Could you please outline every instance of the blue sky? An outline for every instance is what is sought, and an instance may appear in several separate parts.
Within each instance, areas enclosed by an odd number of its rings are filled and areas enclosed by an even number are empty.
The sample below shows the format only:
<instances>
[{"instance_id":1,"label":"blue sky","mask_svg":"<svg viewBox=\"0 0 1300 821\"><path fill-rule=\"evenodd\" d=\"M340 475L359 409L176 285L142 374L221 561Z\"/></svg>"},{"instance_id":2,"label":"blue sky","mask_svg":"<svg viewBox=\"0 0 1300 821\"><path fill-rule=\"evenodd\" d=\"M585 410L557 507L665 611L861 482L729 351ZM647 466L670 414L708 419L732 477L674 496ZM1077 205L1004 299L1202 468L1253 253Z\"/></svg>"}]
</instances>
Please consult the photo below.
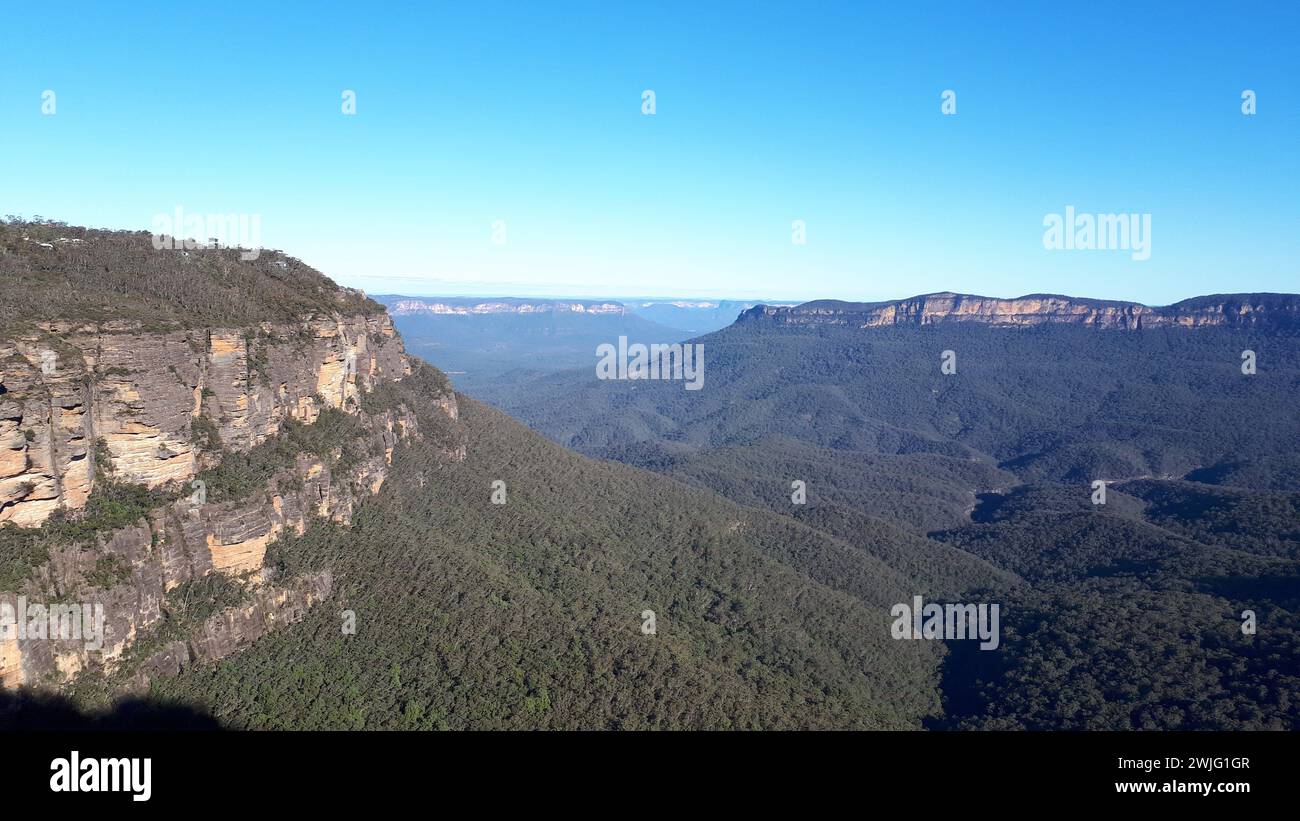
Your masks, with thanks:
<instances>
[{"instance_id":1,"label":"blue sky","mask_svg":"<svg viewBox=\"0 0 1300 821\"><path fill-rule=\"evenodd\" d=\"M1000 296L1053 292L1162 304L1205 292L1300 291L1300 3L773 4L412 4L407 10L315 3L131 4L10 5L0 36L0 211L104 227L148 229L159 212L259 214L263 244L297 255L341 282L375 293L887 299L946 289ZM1069 205L1081 212L1151 214L1151 257L1137 262L1126 251L1045 250L1043 218ZM944 116L939 95L948 88L957 94L957 114ZM357 114L340 113L342 90L356 91ZM1258 113L1241 114L1242 90L1256 91ZM792 221L804 220L808 244L791 243ZM56 92L56 114L42 115L42 92ZM644 89L656 93L656 114L642 115ZM505 222L505 244L491 242L496 220Z\"/></svg>"}]
</instances>

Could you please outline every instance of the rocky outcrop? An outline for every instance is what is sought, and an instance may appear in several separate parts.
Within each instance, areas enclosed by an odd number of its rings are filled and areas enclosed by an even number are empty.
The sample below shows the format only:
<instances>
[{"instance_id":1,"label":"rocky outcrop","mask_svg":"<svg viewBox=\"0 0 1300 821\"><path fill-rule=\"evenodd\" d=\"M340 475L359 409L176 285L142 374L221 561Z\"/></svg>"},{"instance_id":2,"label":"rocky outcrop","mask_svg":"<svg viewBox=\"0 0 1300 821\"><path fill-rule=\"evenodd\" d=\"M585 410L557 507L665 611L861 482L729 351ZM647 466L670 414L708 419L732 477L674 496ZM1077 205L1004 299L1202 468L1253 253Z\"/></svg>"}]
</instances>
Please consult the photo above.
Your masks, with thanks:
<instances>
[{"instance_id":1,"label":"rocky outcrop","mask_svg":"<svg viewBox=\"0 0 1300 821\"><path fill-rule=\"evenodd\" d=\"M278 627L300 621L309 609L330 596L334 579L328 570L287 580L284 584L268 584L250 588L245 601L210 616L186 636L167 640L145 650L144 656L132 669L123 689L128 692L145 690L152 679L177 674L192 663L214 661L229 655ZM87 649L86 635L74 640L11 640L0 642L0 687L13 689L20 686L55 687L86 671L112 670L115 661L141 636L157 626L157 620L123 634L120 619L106 620L104 626L106 650L111 647L113 654ZM126 611L111 610L106 603L104 613Z\"/></svg>"},{"instance_id":2,"label":"rocky outcrop","mask_svg":"<svg viewBox=\"0 0 1300 821\"><path fill-rule=\"evenodd\" d=\"M943 292L887 302L854 303L829 300L815 301L792 307L757 306L741 314L740 322L766 321L792 325L827 324L865 328L967 321L1002 327L1029 327L1047 324L1066 324L1108 329L1138 330L1147 328L1224 326L1235 327L1266 325L1300 329L1300 296L1280 294L1245 294L1198 297L1168 306L1154 307L1131 303L1037 294L1011 299L1003 299Z\"/></svg>"},{"instance_id":3,"label":"rocky outcrop","mask_svg":"<svg viewBox=\"0 0 1300 821\"><path fill-rule=\"evenodd\" d=\"M152 680L177 675L192 664L215 661L235 653L278 627L299 622L309 608L330 597L333 585L332 573L325 571L297 578L289 585L260 587L251 592L246 602L209 617L188 638L165 641L136 666L123 689L127 692L145 692Z\"/></svg>"},{"instance_id":4,"label":"rocky outcrop","mask_svg":"<svg viewBox=\"0 0 1300 821\"><path fill-rule=\"evenodd\" d=\"M117 480L154 487L187 481L226 452L248 450L276 433L286 418L310 424L327 406L355 412L361 394L383 379L399 379L410 371L399 339L387 314L348 316L336 314L309 317L298 323L265 324L251 329L192 329L153 333L121 322L90 325L51 321L0 342L0 521L27 527L38 525L60 508L74 512L84 506L100 470Z\"/></svg>"},{"instance_id":5,"label":"rocky outcrop","mask_svg":"<svg viewBox=\"0 0 1300 821\"><path fill-rule=\"evenodd\" d=\"M0 593L0 609L7 604L13 613L23 612L20 602L45 606L53 602L77 602L79 607L100 606L104 620L101 644L89 647L83 638L59 641L48 635L0 638L0 686L64 683L86 668L113 668L138 639L165 621L164 602L168 593L183 584L217 572L240 581L258 602L285 584L264 563L267 547L283 534L302 534L314 517L348 525L357 502L381 488L398 440L418 433L414 414L401 408L372 415L362 413L367 433L366 449L377 455L342 470L321 459L303 456L273 477L264 490L240 499L201 503L189 496L152 512L137 524L98 536L93 544L59 546L19 592ZM248 613L228 623L220 646L239 644L261 635L247 625L263 622ZM186 660L211 658L213 652L199 648L187 653ZM306 607L328 594L328 585L299 603Z\"/></svg>"},{"instance_id":6,"label":"rocky outcrop","mask_svg":"<svg viewBox=\"0 0 1300 821\"><path fill-rule=\"evenodd\" d=\"M0 687L59 687L90 671L129 674L128 687L145 687L151 679L229 654L280 625L292 622L332 592L331 573L283 579L266 562L267 547L285 535L303 534L314 518L348 525L359 502L382 489L399 442L420 434L415 413L388 388L412 371L387 314L332 315L246 329L185 329L151 332L134 325L45 323L0 339L0 527L36 527L59 509L74 520L100 482L131 483L163 490L173 499L129 525L71 543L51 542L45 561L14 591L0 593L0 630ZM228 579L244 592L240 604L222 609L180 637L167 609L168 594L210 577ZM96 637L16 630L16 620L68 603L103 617ZM261 460L270 477L257 486L211 493L195 477L231 457ZM278 450L286 420L313 427L327 409L345 441L313 441L313 449ZM459 411L449 387L425 399L454 422ZM464 459L463 441L445 447L448 459Z\"/></svg>"}]
</instances>

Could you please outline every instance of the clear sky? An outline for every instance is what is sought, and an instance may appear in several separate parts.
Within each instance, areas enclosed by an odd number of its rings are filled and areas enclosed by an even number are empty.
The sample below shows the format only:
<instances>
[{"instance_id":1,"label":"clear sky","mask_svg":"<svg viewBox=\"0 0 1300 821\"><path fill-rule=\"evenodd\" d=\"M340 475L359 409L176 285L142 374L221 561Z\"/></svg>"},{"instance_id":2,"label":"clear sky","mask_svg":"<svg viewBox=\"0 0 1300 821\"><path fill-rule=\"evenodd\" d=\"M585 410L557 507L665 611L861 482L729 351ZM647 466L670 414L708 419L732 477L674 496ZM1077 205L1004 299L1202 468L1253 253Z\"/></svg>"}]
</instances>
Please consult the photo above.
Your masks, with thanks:
<instances>
[{"instance_id":1,"label":"clear sky","mask_svg":"<svg viewBox=\"0 0 1300 821\"><path fill-rule=\"evenodd\" d=\"M1300 3L783 3L604 3L377 4L285 3L12 3L0 19L0 212L106 227L149 229L160 212L260 214L262 244L299 256L337 280L376 293L885 299L944 289L1000 296L1052 292L1162 304L1205 292L1300 291ZM1069 205L1081 212L1151 214L1151 258L1137 262L1125 251L1045 250L1043 219ZM1257 93L1257 114L1242 115L1244 89ZM356 92L356 115L341 113L343 90ZM957 114L943 115L941 93L956 92ZM807 244L791 243L793 220L806 223ZM655 91L656 114L641 113L645 89ZM55 91L55 114L41 113L45 90ZM492 243L496 220L505 221L505 244Z\"/></svg>"}]
</instances>

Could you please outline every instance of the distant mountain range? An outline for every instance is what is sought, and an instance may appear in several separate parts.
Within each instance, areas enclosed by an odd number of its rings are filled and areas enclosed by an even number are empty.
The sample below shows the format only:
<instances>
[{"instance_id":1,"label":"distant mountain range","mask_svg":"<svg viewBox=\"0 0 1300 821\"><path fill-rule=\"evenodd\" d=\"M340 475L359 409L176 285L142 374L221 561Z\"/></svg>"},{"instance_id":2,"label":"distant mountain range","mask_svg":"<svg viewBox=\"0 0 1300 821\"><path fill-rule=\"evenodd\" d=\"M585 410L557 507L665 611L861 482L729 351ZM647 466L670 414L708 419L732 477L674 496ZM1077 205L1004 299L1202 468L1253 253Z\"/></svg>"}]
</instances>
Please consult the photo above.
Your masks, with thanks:
<instances>
[{"instance_id":1,"label":"distant mountain range","mask_svg":"<svg viewBox=\"0 0 1300 821\"><path fill-rule=\"evenodd\" d=\"M672 301L655 301L648 300L626 302L634 312L650 320L697 335L706 333L725 327L735 321L738 315L760 304L772 306L788 305L790 303L763 303L733 300L705 301L680 300Z\"/></svg>"},{"instance_id":2,"label":"distant mountain range","mask_svg":"<svg viewBox=\"0 0 1300 821\"><path fill-rule=\"evenodd\" d=\"M527 315L536 314L571 313L590 315L627 314L628 310L621 302L546 299L500 298L485 299L465 298L418 298L388 295L374 297L387 307L391 315L400 316L430 314L434 315L467 316L509 314Z\"/></svg>"},{"instance_id":3,"label":"distant mountain range","mask_svg":"<svg viewBox=\"0 0 1300 821\"><path fill-rule=\"evenodd\" d=\"M634 314L664 326L694 333L704 333L730 325L740 313L760 304L788 305L793 303L766 303L734 300L640 299L606 300L522 298L414 297L394 295L380 295L373 298L386 306L393 316L426 314L467 316L472 315L573 313L587 315Z\"/></svg>"},{"instance_id":4,"label":"distant mountain range","mask_svg":"<svg viewBox=\"0 0 1300 821\"><path fill-rule=\"evenodd\" d=\"M943 322L969 321L998 326L1032 326L1046 324L1067 324L1136 330L1164 327L1241 326L1260 324L1300 326L1300 300L1289 294L1226 294L1195 297L1168 306L1152 307L1137 303L1044 294L1034 294L1008 299L943 292L897 300L869 303L818 300L794 306L759 305L745 311L741 320L765 319L788 324L838 324L864 328L894 325L931 325Z\"/></svg>"},{"instance_id":5,"label":"distant mountain range","mask_svg":"<svg viewBox=\"0 0 1300 821\"><path fill-rule=\"evenodd\" d=\"M515 380L526 375L549 373L586 364L597 346L624 337L643 344L676 342L727 326L756 303L724 300L610 300L378 296L373 299L386 306L411 349L447 372L456 386L469 390L502 379Z\"/></svg>"},{"instance_id":6,"label":"distant mountain range","mask_svg":"<svg viewBox=\"0 0 1300 821\"><path fill-rule=\"evenodd\" d=\"M688 400L672 383L597 380L594 351L585 368L487 391L483 395L565 443L604 457L629 446L681 449L747 440L770 430L829 446L876 451L902 446L966 454L970 448L994 460L1058 477L1162 475L1216 464L1219 460L1273 451L1277 435L1300 435L1294 413L1283 410L1300 386L1294 348L1300 333L1300 295L1248 294L1197 297L1164 308L1061 296L1036 295L1009 299L942 293L878 303L819 301L791 307L754 306L729 327L693 340L704 345L707 388ZM1214 410L1219 395L1255 400L1220 417ZM941 373L941 353L954 354L954 374ZM1259 373L1243 375L1245 351ZM1195 420L1186 419L1188 405L1199 408ZM552 393L565 399L553 405L545 399ZM1113 423L1130 428L1122 436Z\"/></svg>"}]
</instances>

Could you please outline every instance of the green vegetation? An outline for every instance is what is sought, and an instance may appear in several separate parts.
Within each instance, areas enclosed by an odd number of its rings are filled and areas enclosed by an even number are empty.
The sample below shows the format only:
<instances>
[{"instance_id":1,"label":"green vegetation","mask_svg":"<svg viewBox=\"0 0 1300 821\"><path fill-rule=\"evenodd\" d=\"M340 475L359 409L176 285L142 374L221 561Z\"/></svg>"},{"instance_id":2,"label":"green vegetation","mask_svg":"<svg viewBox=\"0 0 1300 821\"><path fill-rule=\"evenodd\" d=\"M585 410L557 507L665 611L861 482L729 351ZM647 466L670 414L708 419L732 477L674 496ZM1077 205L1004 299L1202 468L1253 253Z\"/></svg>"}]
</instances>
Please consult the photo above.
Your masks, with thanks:
<instances>
[{"instance_id":1,"label":"green vegetation","mask_svg":"<svg viewBox=\"0 0 1300 821\"><path fill-rule=\"evenodd\" d=\"M1287 446L1300 440L1300 420L1292 407L1300 386L1296 327L1101 332L1090 328L995 328L973 323L865 330L833 325L787 326L747 321L705 338L707 388L690 393L674 382L600 382L591 370L489 385L484 395L562 443L592 454L646 467L753 507L768 509L846 541L911 579L915 592L936 599L1002 602L1004 637L999 651L984 653L965 642L950 642L939 681L945 710L925 726L952 729L1296 729L1300 715L1300 462ZM1246 347L1268 358L1269 369L1245 378L1238 365ZM940 350L957 350L958 373L944 377L937 368ZM1091 504L1091 480L1114 480L1105 506ZM808 505L790 504L790 480L807 481ZM1260 619L1255 635L1241 632L1246 609Z\"/></svg>"},{"instance_id":2,"label":"green vegetation","mask_svg":"<svg viewBox=\"0 0 1300 821\"><path fill-rule=\"evenodd\" d=\"M367 414L405 406L418 417L420 435L401 444L381 493L359 504L350 527L320 520L269 545L265 562L279 579L330 569L336 581L332 598L233 656L152 683L151 699L196 705L230 727L256 729L860 728L865 729L1296 729L1300 723L1300 464L1287 447L1300 439L1295 329L1109 332L1073 327L1003 329L964 323L871 330L829 325L786 326L753 319L706 338L706 390L686 391L676 382L598 382L591 370L485 385L485 395L553 437L553 442L464 396L455 422L430 400L447 390L446 376L426 366L359 399ZM174 271L148 267L141 290L115 303L116 273L65 303L81 315L121 317L156 309L161 322L230 321L347 301L297 263L243 269L216 252L204 262L168 257L201 283L191 301L177 297ZM354 415L326 409L310 427L289 421L276 437L203 473L209 501L236 501L259 491L306 455L345 471L374 454L375 439ZM85 543L167 501L161 494L102 481L84 513L56 517L40 529L0 528L0 589L17 589L56 544ZM145 634L110 679L85 676L73 692L88 705L102 704L147 658L249 595L240 583L216 574L172 589L163 604L164 623ZM890 607L918 595L930 601L999 603L1002 613L1000 649L983 653L972 642L894 641ZM3 233L0 273L59 289L95 269L73 258L64 275ZM0 307L42 315L42 301L0 287ZM106 587L126 577L122 563L103 556L89 578ZM221 449L216 424L199 416L192 434L205 451ZM130 261L148 235L110 235L107 241ZM1240 350L1251 347L1269 367L1247 379L1238 368ZM939 351L958 351L958 375L939 374ZM1090 482L1111 479L1105 505L1092 504ZM226 286L252 288L248 315ZM250 336L249 373L261 371L258 340ZM806 482L807 504L791 503L792 480ZM343 610L356 613L356 635L338 629ZM494 482L506 482L508 503L492 504ZM656 634L642 632L644 610L655 612ZM1257 615L1257 632L1242 633L1244 611ZM62 226L6 226L4 230L63 231ZM111 474L101 442L95 464Z\"/></svg>"},{"instance_id":3,"label":"green vegetation","mask_svg":"<svg viewBox=\"0 0 1300 821\"><path fill-rule=\"evenodd\" d=\"M26 580L49 558L48 548L49 544L42 536L40 529L32 528L22 528L12 524L0 525L0 592L11 592L18 591Z\"/></svg>"},{"instance_id":4,"label":"green vegetation","mask_svg":"<svg viewBox=\"0 0 1300 821\"><path fill-rule=\"evenodd\" d=\"M269 337L263 332L250 332L245 333L245 341L247 353L247 363L250 379L268 387L271 383L267 368L269 363L267 342Z\"/></svg>"},{"instance_id":5,"label":"green vegetation","mask_svg":"<svg viewBox=\"0 0 1300 821\"><path fill-rule=\"evenodd\" d=\"M40 529L51 531L60 543L78 544L92 541L96 535L110 533L115 530L134 524L146 516L151 509L164 505L170 500L164 493L136 484L109 482L99 483L90 496L84 509L74 514L68 514L58 511Z\"/></svg>"},{"instance_id":6,"label":"green vegetation","mask_svg":"<svg viewBox=\"0 0 1300 821\"><path fill-rule=\"evenodd\" d=\"M158 330L180 327L249 327L266 321L299 320L305 315L335 312L370 314L382 312L382 306L336 284L303 262L273 250L263 251L256 260L241 260L239 249L155 250L150 233L88 229L51 221L29 222L0 220L0 317L29 320L68 319L94 321L133 320Z\"/></svg>"},{"instance_id":7,"label":"green vegetation","mask_svg":"<svg viewBox=\"0 0 1300 821\"><path fill-rule=\"evenodd\" d=\"M222 444L219 431L215 422L205 415L201 414L190 419L191 439L198 448L205 452L217 452L222 450Z\"/></svg>"},{"instance_id":8,"label":"green vegetation","mask_svg":"<svg viewBox=\"0 0 1300 821\"><path fill-rule=\"evenodd\" d=\"M163 637L169 640L185 637L191 630L200 626L211 616L244 603L249 599L248 587L221 573L212 573L201 578L187 581L168 591L162 606L166 622Z\"/></svg>"},{"instance_id":9,"label":"green vegetation","mask_svg":"<svg viewBox=\"0 0 1300 821\"><path fill-rule=\"evenodd\" d=\"M336 592L330 601L312 609L302 623L274 632L240 654L153 684L155 698L198 704L234 728L600 728L916 727L939 710L936 680L941 648L889 640L886 609L912 587L886 565L848 544L770 513L744 508L650 473L580 458L468 399L460 400L470 458L453 463L442 454L448 419L428 402L431 372L423 368L401 386L411 407L417 408L423 439L398 449L392 475L379 495L363 504L351 529L320 523L301 537L285 537L269 549L267 562L289 575L330 567L335 572ZM495 477L508 481L509 503L501 507L488 501ZM341 635L338 613L345 608L357 612L357 635ZM657 612L657 636L640 632L645 608Z\"/></svg>"},{"instance_id":10,"label":"green vegetation","mask_svg":"<svg viewBox=\"0 0 1300 821\"><path fill-rule=\"evenodd\" d=\"M309 425L290 420L283 422L279 434L245 452L226 452L219 464L195 477L205 483L207 502L220 502L238 500L264 490L271 479L294 466L300 455L313 456L334 471L346 472L371 455L367 450L368 432L359 419L338 409L328 408L320 412L316 421ZM181 491L181 496L188 496L191 492L187 484ZM287 476L287 487L300 480ZM384 406L373 402L371 407L378 409Z\"/></svg>"},{"instance_id":11,"label":"green vegetation","mask_svg":"<svg viewBox=\"0 0 1300 821\"><path fill-rule=\"evenodd\" d=\"M151 627L130 644L115 663L111 672L102 669L92 669L79 675L66 693L83 711L98 712L108 709L145 662L172 643L185 640L199 630L207 619L220 612L240 605L249 600L249 590L239 582L220 573L213 573L198 579L187 581L168 591L160 607L164 618L162 622Z\"/></svg>"},{"instance_id":12,"label":"green vegetation","mask_svg":"<svg viewBox=\"0 0 1300 821\"><path fill-rule=\"evenodd\" d=\"M118 483L100 479L83 509L74 513L58 510L39 528L22 528L9 524L0 527L0 591L17 591L39 566L48 560L50 547L94 543L96 537L140 522L150 510L169 501L165 494L137 485ZM123 578L124 569L107 559L108 563L96 566L95 578L109 583L95 586L110 586L113 579Z\"/></svg>"},{"instance_id":13,"label":"green vegetation","mask_svg":"<svg viewBox=\"0 0 1300 821\"><path fill-rule=\"evenodd\" d=\"M1295 729L1300 710L1294 694L1300 691L1300 541L1294 512L1300 493L1270 494L1219 489L1190 483L1141 480L1110 490L1106 504L1094 506L1079 488L1039 486L1017 488L1007 496L987 498L972 525L937 535L945 542L1016 571L1029 583L1012 592L1004 609L1004 653L981 655L978 651L952 656L944 679L949 712L945 727L988 729ZM1245 609L1258 613L1258 632L1248 636L1241 630Z\"/></svg>"},{"instance_id":14,"label":"green vegetation","mask_svg":"<svg viewBox=\"0 0 1300 821\"><path fill-rule=\"evenodd\" d=\"M97 559L95 567L85 577L87 584L94 588L104 589L112 587L129 579L131 574L131 568L126 561L115 555L105 555Z\"/></svg>"},{"instance_id":15,"label":"green vegetation","mask_svg":"<svg viewBox=\"0 0 1300 821\"><path fill-rule=\"evenodd\" d=\"M111 451L106 440L101 437L96 439L92 451L95 476L97 481L104 480L113 473L113 468Z\"/></svg>"},{"instance_id":16,"label":"green vegetation","mask_svg":"<svg viewBox=\"0 0 1300 821\"><path fill-rule=\"evenodd\" d=\"M869 441L888 450L853 450L857 438L817 445L784 432L735 431L726 445L697 444L663 426L657 438L623 446L622 456L668 476L579 457L465 397L459 402L469 458L457 463L445 455L460 432L428 399L442 381L427 367L369 400L390 407L403 402L417 413L423 438L400 446L385 489L358 509L351 529L319 521L301 536L286 535L268 548L267 563L286 578L329 568L335 573L336 593L301 622L272 633L235 656L153 683L152 699L193 704L237 728L922 728L1294 729L1300 680L1300 539L1295 530L1298 493L1146 479L1111 485L1106 506L1093 505L1088 482L1019 481L1019 463L1003 463L945 436L879 427ZM995 601L1002 606L1002 648L986 654L967 642L900 642L889 639L890 607L915 595L938 601ZM281 459L302 449L339 454L356 434L351 417L326 415L312 429L288 428L260 458ZM807 479L809 504L791 505L789 481ZM507 481L508 504L490 504L492 481ZM357 635L339 631L339 611L357 613ZM1241 612L1258 612L1258 634L1242 635ZM655 610L658 634L642 635L640 613Z\"/></svg>"},{"instance_id":17,"label":"green vegetation","mask_svg":"<svg viewBox=\"0 0 1300 821\"><path fill-rule=\"evenodd\" d=\"M402 393L393 382L380 382L374 386L372 390L361 394L360 401L361 410L367 413L376 414L395 408L401 401ZM445 393L450 393L449 386Z\"/></svg>"},{"instance_id":18,"label":"green vegetation","mask_svg":"<svg viewBox=\"0 0 1300 821\"><path fill-rule=\"evenodd\" d=\"M1095 478L1180 477L1193 470L1276 458L1280 443L1300 442L1300 416L1294 412L1294 397L1300 393L1300 328L1253 331L1214 328L1105 331L1084 327L997 328L971 322L867 330L831 325L799 326L747 320L704 338L706 388L687 392L680 382L598 380L593 367L538 378L502 380L476 394L549 436L588 455L651 465L643 460L754 442L773 436L847 453L896 455L926 453L991 462L1023 479L1086 483ZM1240 373L1240 351L1249 348L1270 366L1249 378ZM941 351L957 352L958 373L945 377L939 369Z\"/></svg>"}]
</instances>

